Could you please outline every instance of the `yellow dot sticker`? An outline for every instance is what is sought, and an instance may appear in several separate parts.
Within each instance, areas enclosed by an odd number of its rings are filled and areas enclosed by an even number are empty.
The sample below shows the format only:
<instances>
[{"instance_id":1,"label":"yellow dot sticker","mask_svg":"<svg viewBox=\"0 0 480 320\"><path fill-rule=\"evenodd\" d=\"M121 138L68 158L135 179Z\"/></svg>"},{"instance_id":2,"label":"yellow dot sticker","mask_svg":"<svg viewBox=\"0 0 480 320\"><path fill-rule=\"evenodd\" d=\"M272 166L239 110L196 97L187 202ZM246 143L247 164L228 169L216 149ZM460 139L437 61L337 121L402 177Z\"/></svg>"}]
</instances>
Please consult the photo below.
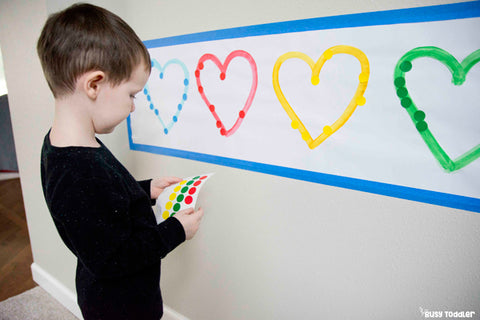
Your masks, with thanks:
<instances>
[{"instance_id":1,"label":"yellow dot sticker","mask_svg":"<svg viewBox=\"0 0 480 320\"><path fill-rule=\"evenodd\" d=\"M172 193L169 197L169 200L174 200L176 197L176 193Z\"/></svg>"},{"instance_id":2,"label":"yellow dot sticker","mask_svg":"<svg viewBox=\"0 0 480 320\"><path fill-rule=\"evenodd\" d=\"M359 76L359 81L362 83L368 82L369 76L369 74L367 73L361 73Z\"/></svg>"},{"instance_id":3,"label":"yellow dot sticker","mask_svg":"<svg viewBox=\"0 0 480 320\"><path fill-rule=\"evenodd\" d=\"M324 126L323 131L326 135L330 135L333 133L333 129L330 126L326 125L328 126Z\"/></svg>"},{"instance_id":4,"label":"yellow dot sticker","mask_svg":"<svg viewBox=\"0 0 480 320\"><path fill-rule=\"evenodd\" d=\"M169 202L167 202L165 207L168 211L169 210L172 208L173 204L170 200Z\"/></svg>"},{"instance_id":5,"label":"yellow dot sticker","mask_svg":"<svg viewBox=\"0 0 480 320\"><path fill-rule=\"evenodd\" d=\"M180 185L184 185L187 181L188 180L184 180L179 183Z\"/></svg>"},{"instance_id":6,"label":"yellow dot sticker","mask_svg":"<svg viewBox=\"0 0 480 320\"><path fill-rule=\"evenodd\" d=\"M309 136L308 132L303 132L302 135L302 139L306 141L308 141L309 137Z\"/></svg>"},{"instance_id":7,"label":"yellow dot sticker","mask_svg":"<svg viewBox=\"0 0 480 320\"><path fill-rule=\"evenodd\" d=\"M174 192L176 192L180 191L181 187L179 184L178 187L177 185L174 189Z\"/></svg>"},{"instance_id":8,"label":"yellow dot sticker","mask_svg":"<svg viewBox=\"0 0 480 320\"><path fill-rule=\"evenodd\" d=\"M356 101L358 105L362 106L363 105L367 102L366 101L365 97L361 96L357 97Z\"/></svg>"},{"instance_id":9,"label":"yellow dot sticker","mask_svg":"<svg viewBox=\"0 0 480 320\"><path fill-rule=\"evenodd\" d=\"M168 211L164 211L162 215L162 218L166 220L168 217L169 219L169 212Z\"/></svg>"},{"instance_id":10,"label":"yellow dot sticker","mask_svg":"<svg viewBox=\"0 0 480 320\"><path fill-rule=\"evenodd\" d=\"M323 53L325 59L328 60L332 58L333 57L333 53L332 50L328 49L324 51L324 55Z\"/></svg>"}]
</instances>

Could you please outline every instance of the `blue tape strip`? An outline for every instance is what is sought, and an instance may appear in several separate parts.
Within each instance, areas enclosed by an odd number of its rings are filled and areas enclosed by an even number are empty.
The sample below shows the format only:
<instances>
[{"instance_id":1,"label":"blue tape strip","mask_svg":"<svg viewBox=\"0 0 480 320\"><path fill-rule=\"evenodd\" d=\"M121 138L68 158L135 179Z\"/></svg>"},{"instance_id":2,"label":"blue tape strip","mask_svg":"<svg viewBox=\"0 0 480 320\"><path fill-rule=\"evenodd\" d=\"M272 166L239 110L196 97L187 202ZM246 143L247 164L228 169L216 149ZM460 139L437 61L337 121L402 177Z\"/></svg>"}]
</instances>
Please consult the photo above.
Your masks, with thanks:
<instances>
[{"instance_id":1,"label":"blue tape strip","mask_svg":"<svg viewBox=\"0 0 480 320\"><path fill-rule=\"evenodd\" d=\"M250 26L226 29L184 35L143 41L147 48L152 48L198 42L256 36L297 32L367 26L396 24L459 19L476 17L480 16L480 1L468 2L424 7L383 11L353 14L308 19L273 23Z\"/></svg>"},{"instance_id":2,"label":"blue tape strip","mask_svg":"<svg viewBox=\"0 0 480 320\"><path fill-rule=\"evenodd\" d=\"M377 194L404 199L416 201L476 212L480 212L480 199L473 198L450 194L395 185L347 177L291 168L241 160L187 151L134 143L131 138L131 130L128 124L130 148L133 150L182 158L220 165L273 175L327 185Z\"/></svg>"},{"instance_id":3,"label":"blue tape strip","mask_svg":"<svg viewBox=\"0 0 480 320\"><path fill-rule=\"evenodd\" d=\"M144 41L147 48L152 48L198 42L285 33L354 27L437 21L480 17L480 1L474 1L461 3L433 6L355 14L282 22L219 30ZM127 117L127 123L130 149L199 161L290 178L388 196L470 211L480 212L480 199L426 190L334 175L266 164L187 151L134 143L132 139L131 119Z\"/></svg>"}]
</instances>

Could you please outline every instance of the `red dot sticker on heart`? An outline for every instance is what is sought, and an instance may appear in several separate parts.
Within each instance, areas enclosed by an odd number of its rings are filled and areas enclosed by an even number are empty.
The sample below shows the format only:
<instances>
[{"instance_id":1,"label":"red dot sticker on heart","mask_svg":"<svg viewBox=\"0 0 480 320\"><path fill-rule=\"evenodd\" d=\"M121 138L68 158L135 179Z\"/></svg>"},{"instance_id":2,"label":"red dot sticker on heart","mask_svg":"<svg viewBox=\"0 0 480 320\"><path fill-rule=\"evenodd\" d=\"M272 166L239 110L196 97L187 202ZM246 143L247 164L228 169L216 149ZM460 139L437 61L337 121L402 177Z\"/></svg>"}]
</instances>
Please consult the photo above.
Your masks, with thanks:
<instances>
[{"instance_id":1,"label":"red dot sticker on heart","mask_svg":"<svg viewBox=\"0 0 480 320\"><path fill-rule=\"evenodd\" d=\"M205 54L199 59L195 73L196 80L198 91L200 94L208 109L214 117L216 126L220 131L220 135L227 137L233 134L237 131L251 106L256 92L258 81L257 66L255 61L251 55L247 52L242 50L237 50L230 53L223 64L220 61L214 54ZM230 129L226 129L224 124L218 115L213 104L211 104L205 93L206 90L201 81L201 74L204 67L204 63L209 60L210 60L217 66L220 71L220 80L223 81L227 78L227 69L233 58L243 58L247 60L250 66L252 73L252 83L248 97L242 109L238 113L237 119Z\"/></svg>"}]
</instances>

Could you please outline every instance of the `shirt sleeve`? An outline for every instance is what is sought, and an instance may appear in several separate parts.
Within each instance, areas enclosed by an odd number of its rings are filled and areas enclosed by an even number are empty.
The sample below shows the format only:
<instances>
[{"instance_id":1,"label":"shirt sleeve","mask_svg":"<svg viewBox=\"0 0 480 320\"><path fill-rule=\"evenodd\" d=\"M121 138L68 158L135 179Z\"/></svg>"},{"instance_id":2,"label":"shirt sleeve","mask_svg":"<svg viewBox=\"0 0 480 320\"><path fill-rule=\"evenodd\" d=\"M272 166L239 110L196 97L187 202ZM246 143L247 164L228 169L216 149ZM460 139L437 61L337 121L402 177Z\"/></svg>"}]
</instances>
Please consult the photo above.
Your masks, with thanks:
<instances>
[{"instance_id":1,"label":"shirt sleeve","mask_svg":"<svg viewBox=\"0 0 480 320\"><path fill-rule=\"evenodd\" d=\"M73 184L61 194L65 198L56 203L61 203L57 211L57 222L61 224L70 243L78 258L92 274L100 278L111 278L139 272L144 268L156 263L185 240L185 233L182 225L176 218L172 217L157 225L149 223L142 215L151 214L151 210L144 197L139 199L131 199L120 186L113 186L109 182L96 179L84 179Z\"/></svg>"},{"instance_id":2,"label":"shirt sleeve","mask_svg":"<svg viewBox=\"0 0 480 320\"><path fill-rule=\"evenodd\" d=\"M137 181L142 188L149 197L150 198L151 196L151 183L152 179L147 179L149 180L145 180ZM156 199L150 199L150 201L152 206L156 204Z\"/></svg>"}]
</instances>

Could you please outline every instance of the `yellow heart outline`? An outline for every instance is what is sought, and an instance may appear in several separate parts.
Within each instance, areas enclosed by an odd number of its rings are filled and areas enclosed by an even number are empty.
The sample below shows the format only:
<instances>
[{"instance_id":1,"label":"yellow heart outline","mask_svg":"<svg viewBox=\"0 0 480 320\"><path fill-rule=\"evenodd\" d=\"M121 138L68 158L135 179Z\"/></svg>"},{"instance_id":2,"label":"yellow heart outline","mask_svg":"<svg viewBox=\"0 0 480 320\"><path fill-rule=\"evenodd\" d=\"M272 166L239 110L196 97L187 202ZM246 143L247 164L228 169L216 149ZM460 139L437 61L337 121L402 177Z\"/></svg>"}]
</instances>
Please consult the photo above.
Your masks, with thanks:
<instances>
[{"instance_id":1,"label":"yellow heart outline","mask_svg":"<svg viewBox=\"0 0 480 320\"><path fill-rule=\"evenodd\" d=\"M307 55L301 52L289 52L284 54L278 58L274 66L272 77L274 90L280 103L292 121L291 125L293 129L298 129L304 141L305 141L311 150L318 146L330 136L343 126L353 113L358 105L364 105L366 101L363 95L367 87L370 73L368 57L362 51L355 47L344 45L337 45L325 50L316 63ZM359 84L353 97L345 110L342 114L331 126L327 125L323 128L323 132L314 140L304 125L286 99L280 87L278 78L281 65L287 60L293 58L299 58L308 64L312 71L311 81L313 85L319 85L319 74L325 62L333 57L333 55L342 53L352 55L360 62L361 68L361 72L359 76Z\"/></svg>"}]
</instances>

